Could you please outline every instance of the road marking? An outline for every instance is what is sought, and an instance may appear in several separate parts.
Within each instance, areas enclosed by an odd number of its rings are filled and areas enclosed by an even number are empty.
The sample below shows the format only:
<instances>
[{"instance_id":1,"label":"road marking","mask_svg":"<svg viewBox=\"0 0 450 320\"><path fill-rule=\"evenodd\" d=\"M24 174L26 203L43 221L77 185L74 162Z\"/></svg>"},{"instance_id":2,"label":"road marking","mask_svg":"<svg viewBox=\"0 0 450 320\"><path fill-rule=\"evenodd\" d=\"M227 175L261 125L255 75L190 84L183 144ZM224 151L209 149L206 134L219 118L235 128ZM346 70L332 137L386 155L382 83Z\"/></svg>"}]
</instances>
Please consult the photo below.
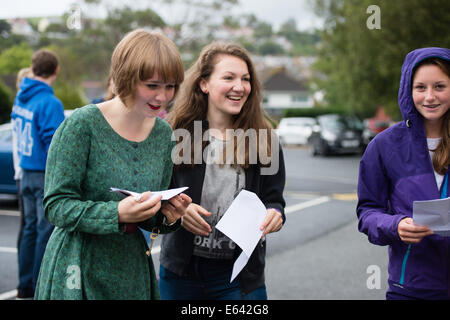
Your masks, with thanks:
<instances>
[{"instance_id":1,"label":"road marking","mask_svg":"<svg viewBox=\"0 0 450 320\"><path fill-rule=\"evenodd\" d=\"M160 246L156 246L154 249L153 247L151 252L152 254L156 254L160 253L161 249L161 248Z\"/></svg>"},{"instance_id":2,"label":"road marking","mask_svg":"<svg viewBox=\"0 0 450 320\"><path fill-rule=\"evenodd\" d=\"M331 200L331 198L327 196L322 196L324 197L321 197L304 202L294 205L290 206L285 208L285 212L286 214L302 210L306 208L322 204L323 203L325 203Z\"/></svg>"},{"instance_id":3,"label":"road marking","mask_svg":"<svg viewBox=\"0 0 450 320\"><path fill-rule=\"evenodd\" d=\"M355 193L344 193L342 194L333 194L333 198L337 200L348 201L353 201L358 200L357 194Z\"/></svg>"},{"instance_id":4,"label":"road marking","mask_svg":"<svg viewBox=\"0 0 450 320\"><path fill-rule=\"evenodd\" d=\"M0 247L0 252L11 253L17 253L17 248L7 247Z\"/></svg>"},{"instance_id":5,"label":"road marking","mask_svg":"<svg viewBox=\"0 0 450 320\"><path fill-rule=\"evenodd\" d=\"M0 300L7 300L17 296L17 290L15 289L13 290L11 290L11 291L0 294Z\"/></svg>"},{"instance_id":6,"label":"road marking","mask_svg":"<svg viewBox=\"0 0 450 320\"><path fill-rule=\"evenodd\" d=\"M9 216L20 216L20 215L19 211L13 210L0 210L0 215Z\"/></svg>"}]
</instances>

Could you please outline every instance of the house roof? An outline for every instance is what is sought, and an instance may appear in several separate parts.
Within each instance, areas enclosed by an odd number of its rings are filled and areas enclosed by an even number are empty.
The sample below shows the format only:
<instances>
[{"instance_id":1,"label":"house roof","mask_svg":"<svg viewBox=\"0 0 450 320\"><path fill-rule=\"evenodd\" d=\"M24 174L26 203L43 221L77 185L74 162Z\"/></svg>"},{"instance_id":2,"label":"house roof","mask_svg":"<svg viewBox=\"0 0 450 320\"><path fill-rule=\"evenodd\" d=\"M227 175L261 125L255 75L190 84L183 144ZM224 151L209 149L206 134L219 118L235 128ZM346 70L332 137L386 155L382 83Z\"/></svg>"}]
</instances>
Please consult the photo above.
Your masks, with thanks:
<instances>
[{"instance_id":1,"label":"house roof","mask_svg":"<svg viewBox=\"0 0 450 320\"><path fill-rule=\"evenodd\" d=\"M308 89L307 85L303 82L295 79L288 75L286 70L283 68L278 68L272 71L261 78L263 78L262 84L265 91L307 91Z\"/></svg>"}]
</instances>

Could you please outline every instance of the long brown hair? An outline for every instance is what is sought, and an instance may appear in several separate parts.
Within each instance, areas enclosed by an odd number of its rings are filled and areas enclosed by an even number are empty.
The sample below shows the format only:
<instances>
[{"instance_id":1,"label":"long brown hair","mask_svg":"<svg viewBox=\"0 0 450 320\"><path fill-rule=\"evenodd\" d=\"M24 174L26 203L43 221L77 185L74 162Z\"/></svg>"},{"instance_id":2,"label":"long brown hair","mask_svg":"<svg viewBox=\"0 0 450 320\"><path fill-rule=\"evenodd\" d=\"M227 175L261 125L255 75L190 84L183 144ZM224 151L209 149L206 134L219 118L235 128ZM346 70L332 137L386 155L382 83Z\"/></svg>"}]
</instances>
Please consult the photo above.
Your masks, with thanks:
<instances>
[{"instance_id":1,"label":"long brown hair","mask_svg":"<svg viewBox=\"0 0 450 320\"><path fill-rule=\"evenodd\" d=\"M450 111L449 109L443 117L443 121L441 129L441 140L437 147L434 151L432 162L434 170L439 174L444 175L447 173L450 162ZM441 58L433 57L424 60L417 65L414 70L412 77L414 80L415 73L421 66L428 65L434 65L438 67L450 78L450 62Z\"/></svg>"},{"instance_id":2,"label":"long brown hair","mask_svg":"<svg viewBox=\"0 0 450 320\"><path fill-rule=\"evenodd\" d=\"M253 64L248 53L244 48L237 44L231 43L214 42L204 47L194 65L186 72L185 80L180 87L179 93L175 100L172 108L167 116L167 120L174 130L179 129L187 129L193 138L194 131L194 121L206 120L208 109L208 95L203 92L200 87L200 83L201 79L208 80L213 71L218 59L218 55L228 55L240 58L247 64L250 77L251 91L239 114L233 116L233 130L241 129L245 132L249 129L255 129L257 134L257 151L259 156L260 148L266 148L266 155L271 158L271 141L270 137L272 128L262 107L262 96L261 85L259 81ZM245 164L240 163L245 169L250 165L249 153L249 140L244 139L245 146ZM234 160L233 165L238 163L238 143L234 143ZM191 140L191 165L194 165L194 139ZM267 137L260 137L261 134L260 129L266 129ZM202 142L202 150L205 148L206 142ZM202 128L202 133L208 128ZM262 163L258 156L258 163Z\"/></svg>"}]
</instances>

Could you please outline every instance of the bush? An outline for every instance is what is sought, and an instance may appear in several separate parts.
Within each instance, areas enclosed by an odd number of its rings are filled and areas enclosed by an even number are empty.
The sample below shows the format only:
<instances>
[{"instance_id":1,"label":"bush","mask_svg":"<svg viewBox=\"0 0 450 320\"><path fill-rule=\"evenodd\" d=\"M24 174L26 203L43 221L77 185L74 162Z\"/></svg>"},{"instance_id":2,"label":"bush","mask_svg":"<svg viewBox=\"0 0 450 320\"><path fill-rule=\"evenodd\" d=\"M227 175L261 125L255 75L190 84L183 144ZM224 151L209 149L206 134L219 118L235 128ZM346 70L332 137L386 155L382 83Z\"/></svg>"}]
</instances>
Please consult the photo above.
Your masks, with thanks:
<instances>
[{"instance_id":1,"label":"bush","mask_svg":"<svg viewBox=\"0 0 450 320\"><path fill-rule=\"evenodd\" d=\"M10 116L12 108L13 100L13 95L10 89L5 86L1 80L0 83L0 124L5 123L10 121Z\"/></svg>"},{"instance_id":2,"label":"bush","mask_svg":"<svg viewBox=\"0 0 450 320\"><path fill-rule=\"evenodd\" d=\"M57 82L59 83L55 83L54 90L55 96L60 99L65 109L75 109L86 105L86 101L82 97L80 88L77 88L67 83Z\"/></svg>"}]
</instances>

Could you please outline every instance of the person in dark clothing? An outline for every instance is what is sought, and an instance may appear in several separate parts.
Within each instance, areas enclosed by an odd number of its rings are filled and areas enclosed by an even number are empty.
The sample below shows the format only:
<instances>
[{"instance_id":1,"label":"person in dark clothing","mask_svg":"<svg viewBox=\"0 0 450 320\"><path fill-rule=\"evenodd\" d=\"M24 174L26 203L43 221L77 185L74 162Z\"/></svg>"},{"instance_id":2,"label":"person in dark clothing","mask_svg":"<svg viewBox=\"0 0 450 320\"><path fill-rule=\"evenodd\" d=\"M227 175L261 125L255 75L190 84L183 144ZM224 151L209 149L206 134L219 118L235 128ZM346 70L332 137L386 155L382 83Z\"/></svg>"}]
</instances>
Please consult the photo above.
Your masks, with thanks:
<instances>
[{"instance_id":1,"label":"person in dark clothing","mask_svg":"<svg viewBox=\"0 0 450 320\"><path fill-rule=\"evenodd\" d=\"M190 186L186 192L193 200L182 220L182 228L171 234L164 235L162 240L160 262L160 290L162 299L267 299L264 276L266 241L265 235L280 230L285 220L283 191L285 183L285 170L282 150L277 139L266 119L261 104L261 88L248 53L240 45L219 43L212 43L204 48L194 66L188 70L186 79L181 88L167 119L174 130L174 135L187 133L178 143L172 155L175 166L170 187ZM254 192L267 208L266 218L261 227L263 235L246 265L237 278L230 282L234 262L242 251L232 240L214 227L242 189Z\"/></svg>"}]
</instances>

